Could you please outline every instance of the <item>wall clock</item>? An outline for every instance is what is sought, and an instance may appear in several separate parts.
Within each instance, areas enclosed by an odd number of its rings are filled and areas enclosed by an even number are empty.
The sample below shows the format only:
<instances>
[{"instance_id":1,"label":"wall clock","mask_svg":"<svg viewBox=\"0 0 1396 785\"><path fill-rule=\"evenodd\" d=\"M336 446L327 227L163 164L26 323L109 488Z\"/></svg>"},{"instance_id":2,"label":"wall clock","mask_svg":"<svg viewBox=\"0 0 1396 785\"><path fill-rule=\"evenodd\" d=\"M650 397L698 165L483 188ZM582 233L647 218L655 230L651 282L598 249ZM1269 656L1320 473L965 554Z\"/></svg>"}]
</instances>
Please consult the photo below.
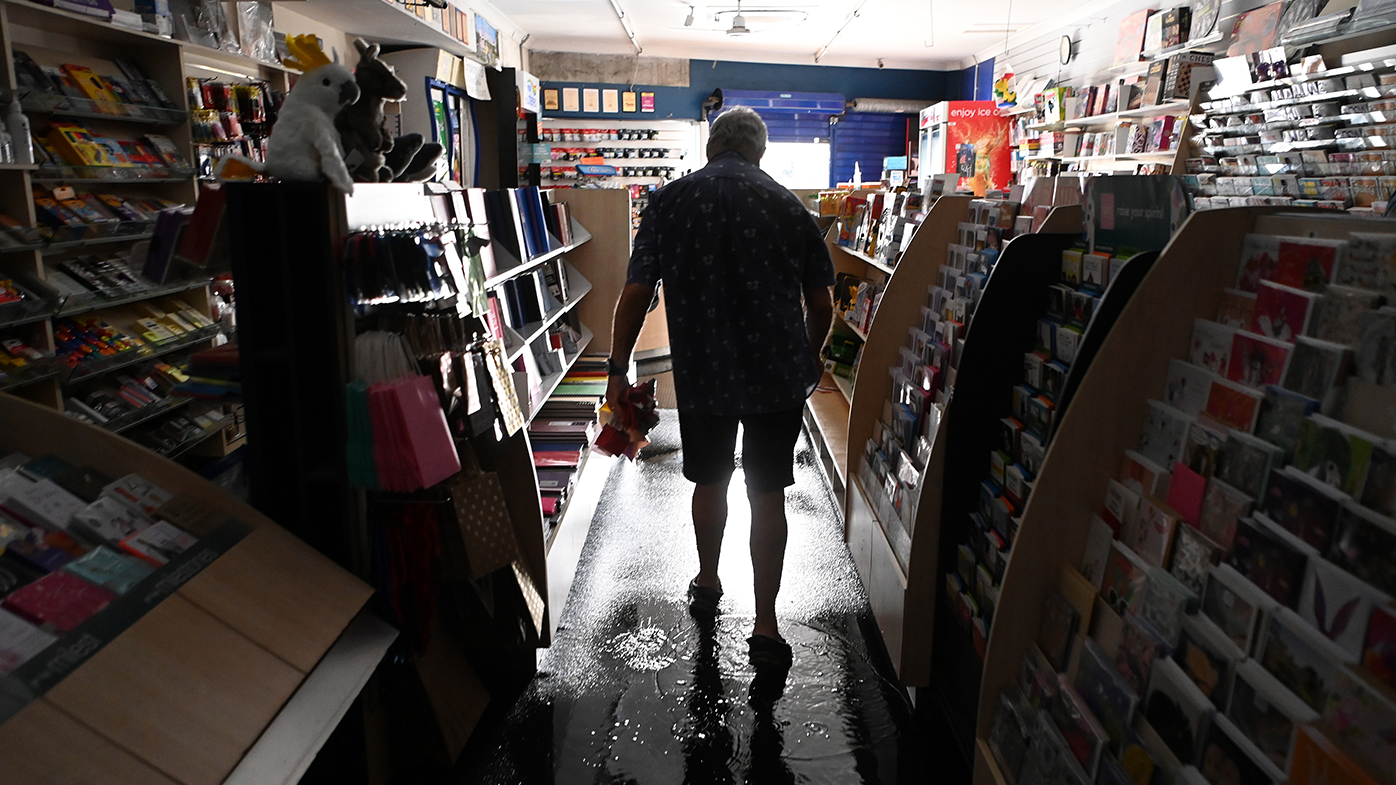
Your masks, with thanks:
<instances>
[{"instance_id":1,"label":"wall clock","mask_svg":"<svg viewBox=\"0 0 1396 785\"><path fill-rule=\"evenodd\" d=\"M1072 42L1069 35L1063 35L1059 42L1059 60L1060 64L1065 65L1069 63L1072 57Z\"/></svg>"}]
</instances>

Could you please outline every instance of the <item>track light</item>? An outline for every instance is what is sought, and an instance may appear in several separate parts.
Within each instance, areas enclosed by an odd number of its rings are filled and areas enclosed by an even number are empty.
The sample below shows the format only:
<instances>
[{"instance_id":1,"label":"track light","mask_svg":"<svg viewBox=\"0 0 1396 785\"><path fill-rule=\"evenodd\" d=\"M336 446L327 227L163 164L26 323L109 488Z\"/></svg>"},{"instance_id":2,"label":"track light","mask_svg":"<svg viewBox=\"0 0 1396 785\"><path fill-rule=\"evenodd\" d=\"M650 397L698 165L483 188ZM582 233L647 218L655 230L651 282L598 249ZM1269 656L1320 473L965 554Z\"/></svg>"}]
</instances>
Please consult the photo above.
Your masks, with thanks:
<instances>
[{"instance_id":1,"label":"track light","mask_svg":"<svg viewBox=\"0 0 1396 785\"><path fill-rule=\"evenodd\" d=\"M689 8L688 13L684 21L684 27L689 27L693 25L694 19L694 7L690 5Z\"/></svg>"}]
</instances>

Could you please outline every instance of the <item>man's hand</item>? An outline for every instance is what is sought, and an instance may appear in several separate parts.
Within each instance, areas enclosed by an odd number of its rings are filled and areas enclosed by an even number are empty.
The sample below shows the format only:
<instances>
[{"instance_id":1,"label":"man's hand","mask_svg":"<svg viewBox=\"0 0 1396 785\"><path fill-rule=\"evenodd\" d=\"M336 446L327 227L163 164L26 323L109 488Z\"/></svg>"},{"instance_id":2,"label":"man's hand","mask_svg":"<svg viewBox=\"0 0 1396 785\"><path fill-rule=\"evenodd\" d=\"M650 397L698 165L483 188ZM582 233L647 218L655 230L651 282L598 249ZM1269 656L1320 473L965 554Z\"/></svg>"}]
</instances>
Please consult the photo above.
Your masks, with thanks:
<instances>
[{"instance_id":1,"label":"man's hand","mask_svg":"<svg viewBox=\"0 0 1396 785\"><path fill-rule=\"evenodd\" d=\"M610 375L607 382L606 403L613 413L618 413L620 406L631 386L627 377L616 375Z\"/></svg>"}]
</instances>

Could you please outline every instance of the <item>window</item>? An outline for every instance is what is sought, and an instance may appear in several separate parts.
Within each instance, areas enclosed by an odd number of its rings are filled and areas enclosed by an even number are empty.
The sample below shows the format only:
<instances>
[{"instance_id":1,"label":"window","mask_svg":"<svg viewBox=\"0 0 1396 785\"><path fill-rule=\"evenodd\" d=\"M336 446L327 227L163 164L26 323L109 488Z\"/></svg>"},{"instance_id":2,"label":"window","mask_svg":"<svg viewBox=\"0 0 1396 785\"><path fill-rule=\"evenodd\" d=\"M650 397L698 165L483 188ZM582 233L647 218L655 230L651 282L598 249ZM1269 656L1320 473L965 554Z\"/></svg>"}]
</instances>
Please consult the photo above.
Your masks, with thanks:
<instances>
[{"instance_id":1,"label":"window","mask_svg":"<svg viewBox=\"0 0 1396 785\"><path fill-rule=\"evenodd\" d=\"M830 156L830 145L825 142L797 143L789 142L769 142L760 167L782 185L791 189L823 189L829 187Z\"/></svg>"}]
</instances>

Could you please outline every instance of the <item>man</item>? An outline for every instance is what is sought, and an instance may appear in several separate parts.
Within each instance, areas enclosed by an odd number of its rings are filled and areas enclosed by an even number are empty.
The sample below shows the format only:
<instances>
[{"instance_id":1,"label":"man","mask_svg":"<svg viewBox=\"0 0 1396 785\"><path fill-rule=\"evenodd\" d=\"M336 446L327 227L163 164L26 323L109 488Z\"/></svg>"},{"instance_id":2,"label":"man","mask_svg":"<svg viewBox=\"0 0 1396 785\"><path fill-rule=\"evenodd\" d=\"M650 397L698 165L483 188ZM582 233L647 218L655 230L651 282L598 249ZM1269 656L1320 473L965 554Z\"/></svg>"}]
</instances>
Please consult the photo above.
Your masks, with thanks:
<instances>
[{"instance_id":1,"label":"man","mask_svg":"<svg viewBox=\"0 0 1396 785\"><path fill-rule=\"evenodd\" d=\"M742 462L752 515L750 544L757 615L749 645L754 665L788 668L792 651L779 632L775 611L786 541L784 488L793 484L793 450L801 428L803 405L821 377L819 352L832 320L833 265L816 225L801 201L758 167L768 141L766 126L752 109L741 107L724 112L713 124L707 147L708 165L653 194L640 222L624 288L615 309L607 398L615 401L625 391L632 350L659 281L664 283L685 474L695 485L691 507L701 571L689 586L690 609L699 619L715 617L722 594L717 569L727 514L727 487L732 473L738 424L743 428Z\"/></svg>"}]
</instances>

